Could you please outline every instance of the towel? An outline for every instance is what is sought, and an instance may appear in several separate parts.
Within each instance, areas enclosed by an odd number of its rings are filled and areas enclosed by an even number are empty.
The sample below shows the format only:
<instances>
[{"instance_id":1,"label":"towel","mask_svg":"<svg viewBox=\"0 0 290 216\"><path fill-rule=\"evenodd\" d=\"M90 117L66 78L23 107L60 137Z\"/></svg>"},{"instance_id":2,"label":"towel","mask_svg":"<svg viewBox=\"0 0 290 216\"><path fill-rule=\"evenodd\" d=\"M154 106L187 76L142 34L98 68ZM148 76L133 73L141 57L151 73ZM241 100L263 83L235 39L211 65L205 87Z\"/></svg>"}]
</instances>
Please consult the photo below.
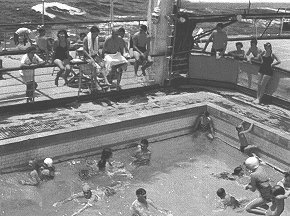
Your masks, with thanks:
<instances>
[{"instance_id":1,"label":"towel","mask_svg":"<svg viewBox=\"0 0 290 216\"><path fill-rule=\"evenodd\" d=\"M115 53L117 54L106 54L104 59L105 63L105 68L106 66L107 71L111 71L113 65L114 66L122 64L125 64L125 62L127 67L128 62L124 56L122 56L120 52Z\"/></svg>"},{"instance_id":2,"label":"towel","mask_svg":"<svg viewBox=\"0 0 290 216\"><path fill-rule=\"evenodd\" d=\"M98 54L99 46L99 40L98 42L99 37L98 36L95 38L94 47L92 41L92 35L90 31L87 35L88 41L88 46L89 54L92 56Z\"/></svg>"}]
</instances>

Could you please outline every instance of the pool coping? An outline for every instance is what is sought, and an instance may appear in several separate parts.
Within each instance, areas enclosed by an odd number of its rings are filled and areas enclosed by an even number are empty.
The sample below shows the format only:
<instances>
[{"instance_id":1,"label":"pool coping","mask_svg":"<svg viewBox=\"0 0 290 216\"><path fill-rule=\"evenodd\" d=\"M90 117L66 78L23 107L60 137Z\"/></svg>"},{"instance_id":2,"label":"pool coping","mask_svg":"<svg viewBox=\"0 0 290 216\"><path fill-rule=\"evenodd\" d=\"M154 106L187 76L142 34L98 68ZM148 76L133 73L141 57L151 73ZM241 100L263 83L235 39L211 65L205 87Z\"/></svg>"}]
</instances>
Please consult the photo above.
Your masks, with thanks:
<instances>
[{"instance_id":1,"label":"pool coping","mask_svg":"<svg viewBox=\"0 0 290 216\"><path fill-rule=\"evenodd\" d=\"M202 111L208 110L214 119L219 119L233 126L238 125L241 121L254 122L255 126L251 133L257 141L266 139L276 146L275 150L285 151L290 159L290 135L278 130L254 121L246 117L243 117L238 114L216 105L209 102L203 102L179 107L175 107L168 110L161 110L150 113L140 114L135 119L114 119L109 123L104 121L103 124L91 123L70 128L46 132L8 139L0 141L0 158L9 155L14 155L14 160L19 160L19 162L11 166L9 166L8 160L4 159L3 163L0 159L0 171L9 167L19 166L24 164L24 161L28 161L32 157L36 155L27 152L39 149L38 155L42 155L42 148L57 146L61 145L63 141L68 142L76 142L83 139L101 137L109 134L117 134L124 130L131 130L138 127L140 128L146 124L151 124L164 123L169 120L173 122L178 120L182 117L184 122L188 117L187 125L182 125L182 121L178 123L181 128L174 128L174 126L167 131L165 129L160 135L157 131L151 132L151 135L146 136L151 141L164 138L192 133L191 128L193 122ZM106 145L113 146L129 146L140 139L142 132L137 131L138 136L132 137L129 136L121 139L117 139L115 143L109 143L105 144L107 138L103 140L104 145L96 146L92 146L88 149L82 150L76 149L75 155L89 154L90 150L92 155ZM228 144L233 147L238 148L237 136L230 131L226 136L230 140ZM283 161L282 157L273 157L282 160L280 162L285 163L285 167L290 166L289 161ZM217 128L217 133L221 136L225 136L220 129ZM271 153L267 152L269 158L276 153ZM23 157L21 160L15 157L16 154L19 157ZM68 154L69 158L73 158L74 155ZM61 157L53 156L54 160ZM49 154L50 151L45 152Z\"/></svg>"}]
</instances>

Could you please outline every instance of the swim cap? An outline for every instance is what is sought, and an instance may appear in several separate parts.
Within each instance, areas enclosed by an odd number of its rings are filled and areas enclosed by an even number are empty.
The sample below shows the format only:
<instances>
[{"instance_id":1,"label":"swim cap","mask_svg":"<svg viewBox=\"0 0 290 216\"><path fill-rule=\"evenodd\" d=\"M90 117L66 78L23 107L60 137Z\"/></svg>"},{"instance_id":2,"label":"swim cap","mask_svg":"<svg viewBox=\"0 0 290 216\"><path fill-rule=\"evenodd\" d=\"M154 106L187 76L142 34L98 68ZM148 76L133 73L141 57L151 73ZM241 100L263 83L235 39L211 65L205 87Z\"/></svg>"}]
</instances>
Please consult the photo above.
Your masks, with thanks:
<instances>
[{"instance_id":1,"label":"swim cap","mask_svg":"<svg viewBox=\"0 0 290 216\"><path fill-rule=\"evenodd\" d=\"M52 167L53 161L51 158L47 158L44 160L44 165L45 163L48 167Z\"/></svg>"},{"instance_id":2,"label":"swim cap","mask_svg":"<svg viewBox=\"0 0 290 216\"><path fill-rule=\"evenodd\" d=\"M85 192L87 192L91 190L90 186L86 183L85 185L84 183L83 190Z\"/></svg>"},{"instance_id":3,"label":"swim cap","mask_svg":"<svg viewBox=\"0 0 290 216\"><path fill-rule=\"evenodd\" d=\"M255 157L248 157L250 158L246 159L245 164L246 168L251 169L249 170L253 170L259 167L259 160Z\"/></svg>"}]
</instances>

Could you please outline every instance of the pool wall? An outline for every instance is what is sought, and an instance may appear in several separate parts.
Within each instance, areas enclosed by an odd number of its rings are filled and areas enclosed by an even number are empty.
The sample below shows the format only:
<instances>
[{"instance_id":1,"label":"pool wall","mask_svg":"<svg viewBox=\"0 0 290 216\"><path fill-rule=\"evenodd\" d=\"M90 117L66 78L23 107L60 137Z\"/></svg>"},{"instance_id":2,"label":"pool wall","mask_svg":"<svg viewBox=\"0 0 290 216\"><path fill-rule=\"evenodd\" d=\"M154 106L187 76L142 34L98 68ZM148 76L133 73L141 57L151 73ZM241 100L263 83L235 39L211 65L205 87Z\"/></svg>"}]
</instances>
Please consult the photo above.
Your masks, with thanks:
<instances>
[{"instance_id":1,"label":"pool wall","mask_svg":"<svg viewBox=\"0 0 290 216\"><path fill-rule=\"evenodd\" d=\"M210 103L199 103L192 105L180 108L179 109L139 114L138 118L124 120L125 117L112 119L109 123L105 123L102 125L89 125L77 128L67 129L30 135L28 136L4 140L0 141L0 171L5 172L22 167L29 159L51 157L56 161L60 161L96 154L105 146L109 146L116 150L118 149L131 147L143 138L148 138L151 143L157 141L192 133L192 127L198 115L208 109L213 119L218 138L235 148L239 149L239 143L237 133L235 128L243 120L250 122L253 120L243 118L237 114ZM250 144L254 144L261 148L263 159L283 170L288 170L290 166L290 135L256 122L254 128L247 136Z\"/></svg>"},{"instance_id":2,"label":"pool wall","mask_svg":"<svg viewBox=\"0 0 290 216\"><path fill-rule=\"evenodd\" d=\"M241 116L237 114L220 107L213 104L209 104L207 108L213 118L215 128L217 131L219 138L228 144L238 149L240 145L237 132L235 127L241 123L244 120L248 122L254 122L254 126L251 132L249 132L246 136L248 140L249 144L253 144L261 149L261 154L263 159L273 165L283 170L290 170L290 135L282 131L254 121L250 119L246 118L241 118Z\"/></svg>"},{"instance_id":3,"label":"pool wall","mask_svg":"<svg viewBox=\"0 0 290 216\"><path fill-rule=\"evenodd\" d=\"M57 161L60 161L83 156L97 154L105 146L109 146L116 149L129 147L143 138L147 138L152 142L168 138L190 133L193 124L198 115L206 110L206 104L196 104L187 109L162 111L158 114L153 115L153 113L142 114L140 113L138 118L134 119L124 120L124 116L121 117L111 118L111 122L103 125L88 125L84 127L47 132L6 140L0 141L0 170L4 172L25 164L32 158L41 158L50 157Z\"/></svg>"}]
</instances>

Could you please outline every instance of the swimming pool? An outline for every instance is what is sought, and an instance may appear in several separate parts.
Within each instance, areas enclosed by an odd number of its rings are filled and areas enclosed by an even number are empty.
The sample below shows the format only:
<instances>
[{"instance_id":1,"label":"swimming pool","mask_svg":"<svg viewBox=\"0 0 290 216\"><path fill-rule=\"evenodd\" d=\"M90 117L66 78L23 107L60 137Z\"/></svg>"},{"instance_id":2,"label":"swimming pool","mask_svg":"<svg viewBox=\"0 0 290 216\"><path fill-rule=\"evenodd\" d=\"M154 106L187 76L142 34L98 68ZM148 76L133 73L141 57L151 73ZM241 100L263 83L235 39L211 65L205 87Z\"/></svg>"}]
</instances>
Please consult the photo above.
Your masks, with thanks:
<instances>
[{"instance_id":1,"label":"swimming pool","mask_svg":"<svg viewBox=\"0 0 290 216\"><path fill-rule=\"evenodd\" d=\"M172 211L173 215L183 216L202 215L238 215L242 216L251 215L245 212L235 213L231 208L221 212L215 212L218 200L216 194L216 190L220 187L224 188L238 199L246 197L250 199L254 198L259 194L247 191L242 188L241 184L246 184L248 179L246 178L239 182L220 179L215 178L211 173L219 173L225 171L231 172L233 168L239 165L245 160L245 156L235 149L230 147L219 139L210 142L203 134L196 134L199 136L186 135L151 143L149 147L152 153L151 165L132 170L129 165L130 159L133 149L125 149L114 152L113 160L124 162L135 178L129 179L125 177L114 177L110 178L104 175L96 176L86 181L93 187L110 185L115 180L123 181L124 185L115 195L98 202L91 208L86 210L80 214L84 216L95 215L113 216L120 215L130 215L130 206L136 198L135 191L140 187L147 189L147 196L153 200L156 204ZM82 182L76 173L82 168L84 158L82 158L56 164L57 170L57 174L54 181L50 181L42 184L39 188L19 185L18 180L25 177L26 173L14 173L2 175L0 187L1 195L0 199L1 205L1 211L0 215L15 216L21 216L25 215L34 216L46 216L53 215L57 216L70 215L77 210L82 207L81 203L73 201L56 208L52 207L52 203L68 197L73 193L80 192ZM282 175L271 168L267 167L271 177L272 184L282 178ZM290 215L290 200L287 199L283 216ZM98 155L87 158L98 160L100 155Z\"/></svg>"}]
</instances>

